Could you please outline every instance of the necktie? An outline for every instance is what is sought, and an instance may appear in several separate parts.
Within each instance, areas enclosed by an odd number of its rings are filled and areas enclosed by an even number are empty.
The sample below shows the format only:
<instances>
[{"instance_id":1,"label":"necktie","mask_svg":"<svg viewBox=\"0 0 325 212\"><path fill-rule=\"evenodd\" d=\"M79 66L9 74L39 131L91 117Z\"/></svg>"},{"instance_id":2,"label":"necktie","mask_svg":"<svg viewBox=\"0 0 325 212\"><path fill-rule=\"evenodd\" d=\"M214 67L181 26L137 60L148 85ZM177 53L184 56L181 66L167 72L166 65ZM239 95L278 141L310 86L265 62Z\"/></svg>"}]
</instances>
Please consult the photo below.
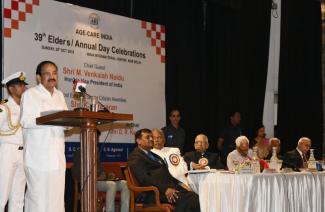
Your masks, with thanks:
<instances>
[{"instance_id":1,"label":"necktie","mask_svg":"<svg viewBox=\"0 0 325 212\"><path fill-rule=\"evenodd\" d=\"M305 154L301 154L303 155L303 166L304 168L308 168L308 164L307 159Z\"/></svg>"},{"instance_id":2,"label":"necktie","mask_svg":"<svg viewBox=\"0 0 325 212\"><path fill-rule=\"evenodd\" d=\"M151 151L147 151L149 152L147 153L148 157L154 161L158 161L157 160L154 156Z\"/></svg>"}]
</instances>

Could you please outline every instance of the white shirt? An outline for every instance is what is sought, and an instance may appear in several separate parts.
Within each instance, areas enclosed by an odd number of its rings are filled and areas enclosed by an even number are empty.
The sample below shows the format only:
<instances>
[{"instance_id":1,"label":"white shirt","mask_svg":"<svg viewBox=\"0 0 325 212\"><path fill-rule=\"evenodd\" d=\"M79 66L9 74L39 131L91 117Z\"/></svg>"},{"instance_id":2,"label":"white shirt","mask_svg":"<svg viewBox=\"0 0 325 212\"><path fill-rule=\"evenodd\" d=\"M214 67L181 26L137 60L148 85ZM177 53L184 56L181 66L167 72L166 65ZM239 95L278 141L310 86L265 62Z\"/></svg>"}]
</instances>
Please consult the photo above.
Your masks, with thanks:
<instances>
[{"instance_id":1,"label":"white shirt","mask_svg":"<svg viewBox=\"0 0 325 212\"><path fill-rule=\"evenodd\" d=\"M187 166L187 165L183 158L180 154L180 150L177 148L169 147L165 147L160 150L156 149L152 149L151 151L156 154L163 158L165 162L167 162L169 173L176 179L188 186L188 181L185 175L186 174L188 173ZM174 165L173 164L170 157L171 154L176 154L179 158L179 163Z\"/></svg>"},{"instance_id":2,"label":"white shirt","mask_svg":"<svg viewBox=\"0 0 325 212\"><path fill-rule=\"evenodd\" d=\"M65 148L64 143L65 139L64 134L64 128L59 126L41 125L36 125L36 118L41 116L41 112L55 110L67 110L67 106L62 92L54 88L53 95L41 84L40 84L24 92L21 101L21 124L23 129L24 147L24 160L25 166L35 169L44 171L65 169L66 163L64 152Z\"/></svg>"},{"instance_id":3,"label":"white shirt","mask_svg":"<svg viewBox=\"0 0 325 212\"><path fill-rule=\"evenodd\" d=\"M233 161L238 161L239 163L243 162L248 159L251 159L253 155L253 151L250 149L249 148L248 153L246 157L242 156L237 150L236 148L235 150L234 150L228 154L227 159L227 166L229 170L233 170L235 165L234 165Z\"/></svg>"},{"instance_id":4,"label":"white shirt","mask_svg":"<svg viewBox=\"0 0 325 212\"><path fill-rule=\"evenodd\" d=\"M304 160L303 154L298 147L296 149L300 155L302 159L303 162ZM306 155L305 154L305 156L306 156Z\"/></svg>"},{"instance_id":5,"label":"white shirt","mask_svg":"<svg viewBox=\"0 0 325 212\"><path fill-rule=\"evenodd\" d=\"M4 104L6 104L10 110L11 114L11 121L13 125L17 125L19 123L20 113L20 107L14 100L10 95L8 98L8 102L0 105L0 110L1 108L2 112L0 112L0 131L4 131L4 133L8 133L13 132L13 130L9 128L8 117L8 112ZM21 127L19 127L15 134L11 135L0 135L0 144L3 143L13 144L21 146L23 145L23 140Z\"/></svg>"}]
</instances>

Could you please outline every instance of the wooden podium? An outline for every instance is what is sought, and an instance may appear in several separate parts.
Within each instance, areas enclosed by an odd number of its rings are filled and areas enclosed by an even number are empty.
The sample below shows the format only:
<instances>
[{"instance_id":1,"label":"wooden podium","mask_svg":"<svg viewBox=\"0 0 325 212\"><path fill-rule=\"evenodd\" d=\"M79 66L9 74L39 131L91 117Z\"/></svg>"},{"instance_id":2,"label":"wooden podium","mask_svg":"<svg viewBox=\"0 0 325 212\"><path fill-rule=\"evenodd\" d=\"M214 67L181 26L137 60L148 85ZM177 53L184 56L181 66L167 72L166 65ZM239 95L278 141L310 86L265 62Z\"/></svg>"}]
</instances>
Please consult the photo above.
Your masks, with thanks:
<instances>
[{"instance_id":1,"label":"wooden podium","mask_svg":"<svg viewBox=\"0 0 325 212\"><path fill-rule=\"evenodd\" d=\"M36 123L40 125L48 125L63 126L80 127L81 157L81 212L96 212L97 206L97 191L96 187L97 177L97 126L103 124L112 123L116 121L122 121L133 120L133 114L121 114L105 112L74 111L61 111L40 117L36 119Z\"/></svg>"}]
</instances>

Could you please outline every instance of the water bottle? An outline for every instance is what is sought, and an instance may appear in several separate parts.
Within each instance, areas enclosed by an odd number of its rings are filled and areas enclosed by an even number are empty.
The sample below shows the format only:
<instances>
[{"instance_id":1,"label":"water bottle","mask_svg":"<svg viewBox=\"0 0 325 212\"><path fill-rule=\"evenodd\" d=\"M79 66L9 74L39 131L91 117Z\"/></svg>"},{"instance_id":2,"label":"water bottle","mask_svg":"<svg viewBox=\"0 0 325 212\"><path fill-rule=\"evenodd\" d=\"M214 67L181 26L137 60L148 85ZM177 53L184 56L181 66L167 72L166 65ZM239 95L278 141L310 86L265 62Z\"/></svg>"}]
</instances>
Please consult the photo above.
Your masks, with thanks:
<instances>
[{"instance_id":1,"label":"water bottle","mask_svg":"<svg viewBox=\"0 0 325 212\"><path fill-rule=\"evenodd\" d=\"M318 168L316 166L316 162L317 162L314 156L314 149L310 149L310 156L308 162L308 169L314 169Z\"/></svg>"},{"instance_id":2,"label":"water bottle","mask_svg":"<svg viewBox=\"0 0 325 212\"><path fill-rule=\"evenodd\" d=\"M253 147L253 155L251 163L252 169L253 173L260 173L260 166L259 159L257 155L257 147L255 147L257 146Z\"/></svg>"},{"instance_id":3,"label":"water bottle","mask_svg":"<svg viewBox=\"0 0 325 212\"><path fill-rule=\"evenodd\" d=\"M272 156L270 160L270 164L269 168L272 169L276 170L278 173L279 169L278 164L277 151L277 147L272 147Z\"/></svg>"}]
</instances>

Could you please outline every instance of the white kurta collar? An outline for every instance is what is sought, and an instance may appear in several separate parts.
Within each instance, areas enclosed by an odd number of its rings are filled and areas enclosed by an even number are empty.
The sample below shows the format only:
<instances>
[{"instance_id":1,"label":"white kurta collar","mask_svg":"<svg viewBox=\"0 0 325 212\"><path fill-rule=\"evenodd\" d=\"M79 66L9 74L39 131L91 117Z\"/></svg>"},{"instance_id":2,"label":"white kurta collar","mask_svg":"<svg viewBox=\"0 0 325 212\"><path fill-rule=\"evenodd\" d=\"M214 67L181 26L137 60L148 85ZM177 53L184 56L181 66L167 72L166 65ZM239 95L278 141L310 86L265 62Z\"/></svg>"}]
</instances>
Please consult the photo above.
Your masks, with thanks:
<instances>
[{"instance_id":1,"label":"white kurta collar","mask_svg":"<svg viewBox=\"0 0 325 212\"><path fill-rule=\"evenodd\" d=\"M52 95L40 82L37 87L40 91L49 96L52 97ZM57 90L54 86L53 95L57 92Z\"/></svg>"}]
</instances>

